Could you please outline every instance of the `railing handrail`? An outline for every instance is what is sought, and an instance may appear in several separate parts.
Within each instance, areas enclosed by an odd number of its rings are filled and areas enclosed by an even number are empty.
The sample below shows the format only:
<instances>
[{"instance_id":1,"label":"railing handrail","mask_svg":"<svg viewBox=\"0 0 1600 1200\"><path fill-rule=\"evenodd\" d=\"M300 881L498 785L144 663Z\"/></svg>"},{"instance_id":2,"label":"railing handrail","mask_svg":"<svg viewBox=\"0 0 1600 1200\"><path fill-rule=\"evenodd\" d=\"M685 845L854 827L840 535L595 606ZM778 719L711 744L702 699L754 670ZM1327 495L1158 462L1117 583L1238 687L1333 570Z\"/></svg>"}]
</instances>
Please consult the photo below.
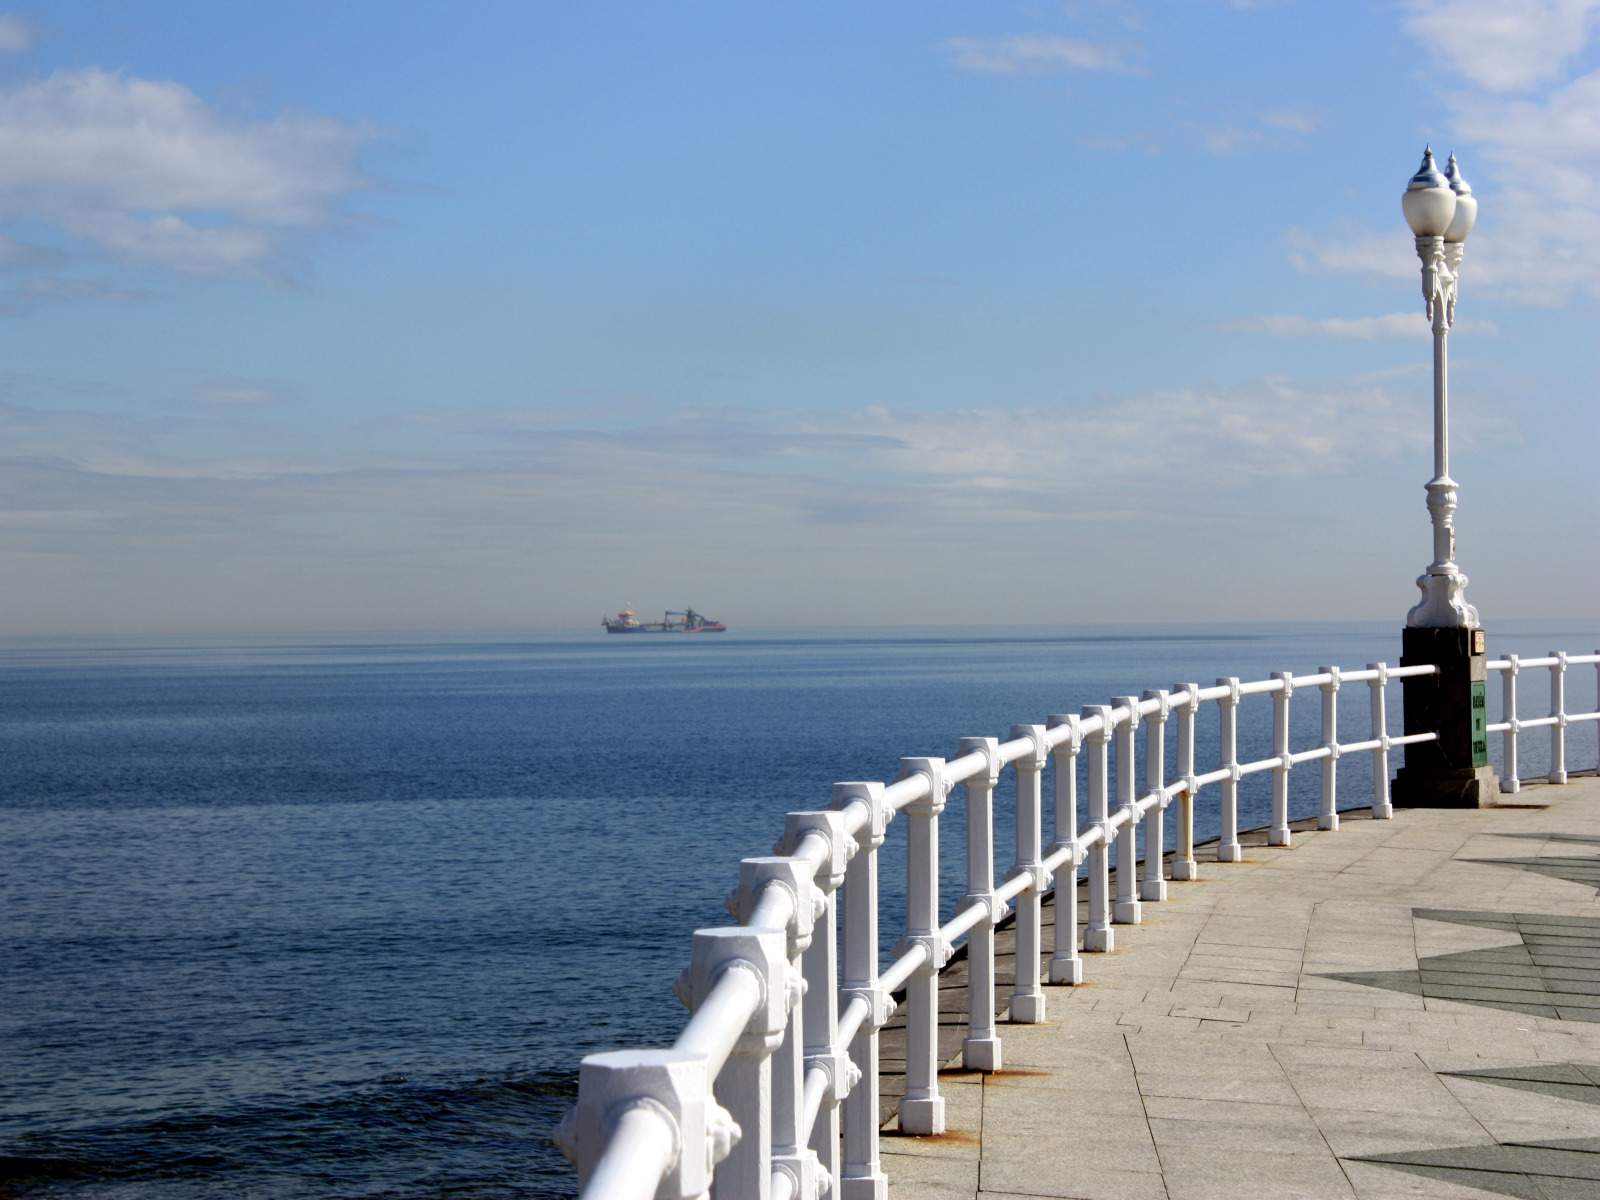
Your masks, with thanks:
<instances>
[{"instance_id":1,"label":"railing handrail","mask_svg":"<svg viewBox=\"0 0 1600 1200\"><path fill-rule=\"evenodd\" d=\"M1198 879L1193 852L1193 803L1206 787L1219 787L1218 863L1239 861L1237 787L1246 775L1273 772L1269 845L1289 845L1288 776L1295 766L1317 760L1321 774L1319 829L1337 830L1337 762L1343 754L1373 753L1373 818L1392 817L1387 756L1392 748L1439 740L1439 732L1389 734L1384 691L1391 681L1440 674L1438 666L1370 664L1356 671L1324 666L1315 673L1180 684L1011 729L1008 738L964 738L954 759L906 758L895 781L836 784L829 810L790 813L774 857L744 859L730 907L740 924L696 932L693 961L673 989L693 1012L670 1051L618 1051L584 1058L577 1104L556 1139L579 1168L584 1200L692 1200L711 1190L763 1200L817 1200L829 1176L842 1200L882 1192L878 1149L877 1036L903 987L908 1005L906 1086L899 1117L908 1133L936 1133L944 1127L937 1077L938 974L960 936L970 939L966 1063L984 1071L1001 1066L993 983L993 931L1013 901L1018 905L1016 985L1010 1000L1012 1022L1043 1021L1041 904L1057 869L1088 867L1087 953L1113 948L1112 924L1139 923L1141 903L1166 899L1163 811L1176 800L1180 806L1172 879ZM1492 659L1486 668L1503 673L1505 720L1485 728L1506 734L1508 790L1516 790L1516 738L1524 729L1551 728L1553 783L1566 781L1564 728L1600 714L1565 712L1564 672L1569 665L1600 664L1600 655L1553 654L1545 659ZM879 973L877 854L889 822L903 812L909 822L907 932ZM957 784L967 791L967 891L952 919L939 924L938 816ZM1076 883L1056 888L1056 949L1049 965L1050 983L1081 983ZM1017 859L998 887L994 878L993 791L1003 768L1017 774ZM1238 762L1238 705L1256 694L1272 698L1272 755ZM1362 741L1339 741L1337 694L1346 683L1370 686L1371 732ZM1551 716L1522 720L1516 716L1515 680L1522 667L1551 669ZM1292 750L1289 711L1296 690L1321 692L1321 739L1313 748ZM1218 767L1195 771L1196 718L1201 703L1218 704ZM1046 760L1053 760L1055 840L1043 846L1041 777ZM1077 829L1078 756L1088 761L1087 826ZM1177 771L1169 779L1163 738L1170 719L1177 718ZM1144 726L1145 780L1136 782L1136 732ZM841 898L845 909L841 962L837 916ZM1138 859L1136 836L1143 819L1146 855ZM1112 893L1111 842L1118 848Z\"/></svg>"}]
</instances>

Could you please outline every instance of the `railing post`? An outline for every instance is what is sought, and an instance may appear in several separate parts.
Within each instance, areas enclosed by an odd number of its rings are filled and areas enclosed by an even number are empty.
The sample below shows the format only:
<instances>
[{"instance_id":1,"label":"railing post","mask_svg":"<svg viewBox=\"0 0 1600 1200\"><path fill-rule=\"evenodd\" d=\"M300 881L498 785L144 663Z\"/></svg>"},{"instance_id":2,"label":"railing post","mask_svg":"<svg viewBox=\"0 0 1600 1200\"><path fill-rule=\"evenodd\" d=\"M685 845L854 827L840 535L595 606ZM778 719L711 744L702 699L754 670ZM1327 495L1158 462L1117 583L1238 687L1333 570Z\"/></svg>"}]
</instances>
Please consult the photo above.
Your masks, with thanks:
<instances>
[{"instance_id":1,"label":"railing post","mask_svg":"<svg viewBox=\"0 0 1600 1200\"><path fill-rule=\"evenodd\" d=\"M808 859L778 855L741 859L738 905L740 925L749 925L767 887L782 887L791 893L792 913L786 933L790 991L786 1033L771 1060L771 1168L790 1176L797 1196L814 1195L817 1163L804 1132L805 1010L800 998L803 987L802 958L814 942L813 932L824 905L814 882L814 867Z\"/></svg>"},{"instance_id":2,"label":"railing post","mask_svg":"<svg viewBox=\"0 0 1600 1200\"><path fill-rule=\"evenodd\" d=\"M1230 768L1231 774L1220 781L1220 824L1217 862L1239 862L1244 858L1237 834L1237 793L1240 776L1237 755L1237 714L1240 697L1240 680L1236 677L1217 678L1217 685L1230 688L1229 695L1218 698L1219 716L1220 766Z\"/></svg>"},{"instance_id":3,"label":"railing post","mask_svg":"<svg viewBox=\"0 0 1600 1200\"><path fill-rule=\"evenodd\" d=\"M964 784L966 792L967 890L960 907L982 906L986 915L968 934L968 1030L961 1049L965 1069L992 1072L1001 1070L1002 1050L996 1027L994 928L1002 913L994 889L993 796L999 773L998 739L991 737L969 737L960 739L958 756L981 752L987 760L983 773L969 777Z\"/></svg>"},{"instance_id":4,"label":"railing post","mask_svg":"<svg viewBox=\"0 0 1600 1200\"><path fill-rule=\"evenodd\" d=\"M1087 952L1111 952L1114 948L1114 932L1111 928L1109 894L1109 856L1106 836L1101 836L1090 848L1088 854L1088 913L1082 948ZM1112 734L1111 708L1107 706L1087 706L1081 711L1084 718L1099 718L1099 727L1087 735L1088 755L1088 787L1087 817L1090 823L1104 829L1108 816L1108 747Z\"/></svg>"},{"instance_id":5,"label":"railing post","mask_svg":"<svg viewBox=\"0 0 1600 1200\"><path fill-rule=\"evenodd\" d=\"M878 987L878 850L885 840L886 827L894 814L883 801L883 784L875 782L835 783L830 808L848 814L854 806L865 808L866 819L856 833L857 852L847 868L840 894L843 909L841 1001L860 997L869 1005L869 1013L852 1042L849 1054L858 1074L842 1103L842 1155L839 1200L887 1200L887 1178L882 1169L879 1142L879 1029L892 1013L893 1003Z\"/></svg>"},{"instance_id":6,"label":"railing post","mask_svg":"<svg viewBox=\"0 0 1600 1200\"><path fill-rule=\"evenodd\" d=\"M1041 987L1042 897L1049 884L1042 866L1042 772L1047 759L1044 725L1013 725L1010 739L1029 738L1033 748L1030 754L1014 762L1016 785L1016 863L1006 878L1027 870L1033 881L1017 898L1015 927L1016 935L1014 986L1008 1007L1011 1022L1031 1024L1045 1020L1046 999Z\"/></svg>"},{"instance_id":7,"label":"railing post","mask_svg":"<svg viewBox=\"0 0 1600 1200\"><path fill-rule=\"evenodd\" d=\"M828 1081L808 1143L807 1166L818 1173L821 1190L835 1192L840 1175L840 1102L850 1092L858 1075L847 1053L836 1053L838 1017L837 899L851 859L857 851L857 841L846 832L844 815L837 810L787 813L784 838L779 844L780 853L797 854L806 838L822 838L829 850L814 877L820 909L809 944L802 952L802 967L806 988L801 1004L803 1038L802 1085L814 1069L823 1071Z\"/></svg>"},{"instance_id":8,"label":"railing post","mask_svg":"<svg viewBox=\"0 0 1600 1200\"><path fill-rule=\"evenodd\" d=\"M1194 858L1194 827L1193 820L1195 797L1195 725L1199 704L1199 685L1194 683L1174 685L1173 692L1184 691L1187 699L1178 706L1177 775L1185 781L1185 790L1180 794L1177 827L1177 846L1172 867L1172 879L1182 881L1193 881L1199 878L1198 866Z\"/></svg>"},{"instance_id":9,"label":"railing post","mask_svg":"<svg viewBox=\"0 0 1600 1200\"><path fill-rule=\"evenodd\" d=\"M1319 669L1320 673L1329 675L1331 679L1321 685L1322 696L1321 725L1321 746L1329 751L1327 756L1320 760L1320 809L1318 819L1318 830L1338 831L1339 819L1337 808L1337 762L1340 755L1337 718L1337 698L1341 686L1340 669L1336 666L1326 666Z\"/></svg>"},{"instance_id":10,"label":"railing post","mask_svg":"<svg viewBox=\"0 0 1600 1200\"><path fill-rule=\"evenodd\" d=\"M1509 724L1503 735L1504 761L1500 784L1502 792L1515 793L1521 791L1518 771L1518 735L1521 729L1517 713L1516 679L1519 669L1519 660L1517 655L1512 654L1507 656L1508 665L1502 674L1502 719Z\"/></svg>"},{"instance_id":11,"label":"railing post","mask_svg":"<svg viewBox=\"0 0 1600 1200\"><path fill-rule=\"evenodd\" d=\"M1164 878L1164 816L1167 803L1164 798L1147 810L1145 817L1145 854L1143 875L1140 887L1140 900L1160 903L1167 899L1166 882ZM1165 762L1164 733L1171 707L1168 691L1156 689L1144 691L1141 700L1157 699L1160 708L1145 716L1145 787L1147 796L1162 792L1165 786Z\"/></svg>"},{"instance_id":12,"label":"railing post","mask_svg":"<svg viewBox=\"0 0 1600 1200\"><path fill-rule=\"evenodd\" d=\"M782 1041L794 992L789 975L786 930L730 926L696 931L689 977L690 1008L695 1010L707 999L723 972L732 969L753 969L762 981L762 1003L715 1080L714 1092L717 1102L728 1111L739 1132L730 1154L715 1167L714 1188L715 1194L768 1200L771 1185L773 1129L772 1058Z\"/></svg>"},{"instance_id":13,"label":"railing post","mask_svg":"<svg viewBox=\"0 0 1600 1200\"><path fill-rule=\"evenodd\" d=\"M1273 672L1272 678L1280 682L1282 688L1272 694L1273 706L1273 752L1278 761L1272 769L1272 820L1268 840L1270 845L1287 847L1293 844L1288 815L1288 779L1293 763L1290 744L1289 706L1294 687L1292 672Z\"/></svg>"},{"instance_id":14,"label":"railing post","mask_svg":"<svg viewBox=\"0 0 1600 1200\"><path fill-rule=\"evenodd\" d=\"M1078 947L1077 919L1078 903L1078 870L1082 856L1074 851L1072 858L1055 872L1053 915L1053 953L1049 968L1049 980L1052 984L1077 985L1083 982L1083 966ZM1048 719L1049 727L1069 726L1069 735L1053 750L1053 840L1048 851L1052 856L1075 841L1077 834L1077 759L1082 743L1079 727L1080 718L1074 714L1053 714Z\"/></svg>"},{"instance_id":15,"label":"railing post","mask_svg":"<svg viewBox=\"0 0 1600 1200\"><path fill-rule=\"evenodd\" d=\"M1371 812L1372 819L1392 819L1393 811L1389 788L1388 765L1389 736L1387 732L1385 689L1388 679L1386 663L1368 663L1368 669L1377 671L1377 678L1370 680L1372 733L1370 737L1380 743L1373 750L1374 796Z\"/></svg>"},{"instance_id":16,"label":"railing post","mask_svg":"<svg viewBox=\"0 0 1600 1200\"><path fill-rule=\"evenodd\" d=\"M895 952L903 955L919 942L927 948L928 957L906 984L907 1011L906 1089L899 1106L899 1125L902 1133L929 1136L944 1132L944 1101L938 1090L938 973L948 960L950 951L939 934L939 865L938 820L948 792L942 758L902 758L899 779L921 774L929 779L929 794L904 808L908 818L908 848L907 929Z\"/></svg>"},{"instance_id":17,"label":"railing post","mask_svg":"<svg viewBox=\"0 0 1600 1200\"><path fill-rule=\"evenodd\" d=\"M837 1056L832 1052L837 1033L837 891L824 887L824 909L802 963L807 986L802 1002L805 1031L802 1080L808 1078L815 1066L827 1072L828 1086L807 1144L816 1161L817 1170L834 1184L821 1190L835 1193L840 1173L840 1102L853 1085L848 1055Z\"/></svg>"},{"instance_id":18,"label":"railing post","mask_svg":"<svg viewBox=\"0 0 1600 1200\"><path fill-rule=\"evenodd\" d=\"M1114 698L1115 707L1126 710L1126 717L1117 723L1115 730L1116 748L1116 800L1119 811L1126 811L1128 818L1117 831L1116 872L1116 897L1113 909L1113 921L1119 924L1140 924L1142 919L1142 909L1138 897L1137 822L1134 818L1135 792L1135 732L1139 723L1137 699L1131 696Z\"/></svg>"},{"instance_id":19,"label":"railing post","mask_svg":"<svg viewBox=\"0 0 1600 1200\"><path fill-rule=\"evenodd\" d=\"M1565 651L1551 651L1551 655L1557 660L1550 668L1551 717L1557 719L1551 728L1550 772L1547 781L1552 784L1565 784L1567 780L1565 753L1565 732L1568 721L1564 703L1564 677L1567 664L1567 655Z\"/></svg>"}]
</instances>

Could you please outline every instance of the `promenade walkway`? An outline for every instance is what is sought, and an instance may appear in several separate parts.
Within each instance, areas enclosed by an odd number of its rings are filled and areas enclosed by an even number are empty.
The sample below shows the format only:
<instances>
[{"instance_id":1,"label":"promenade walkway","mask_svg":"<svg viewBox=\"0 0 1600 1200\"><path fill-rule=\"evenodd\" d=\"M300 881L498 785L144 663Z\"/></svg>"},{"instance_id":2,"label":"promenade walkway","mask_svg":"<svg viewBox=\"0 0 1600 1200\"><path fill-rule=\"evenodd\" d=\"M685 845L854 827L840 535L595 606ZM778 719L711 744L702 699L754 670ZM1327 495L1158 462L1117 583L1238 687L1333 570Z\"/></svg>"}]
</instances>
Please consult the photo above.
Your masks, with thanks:
<instances>
[{"instance_id":1,"label":"promenade walkway","mask_svg":"<svg viewBox=\"0 0 1600 1200\"><path fill-rule=\"evenodd\" d=\"M1600 782L1586 777L1563 787L1533 786L1492 811L1401 810L1387 823L1349 817L1339 833L1298 832L1292 849L1252 846L1242 864L1205 864L1201 882L1170 885L1170 901L1145 905L1141 926L1116 926L1116 952L1086 956L1086 984L1049 988L1049 1023L1037 1026L1002 1025L1005 1071L989 1076L952 1069L941 1076L950 1132L935 1138L884 1136L884 1163L895 1199L963 1200L980 1195L1156 1200L1513 1196L1541 1200L1596 1200L1600 1184ZM951 1012L944 1045L959 1048L958 1014Z\"/></svg>"}]
</instances>

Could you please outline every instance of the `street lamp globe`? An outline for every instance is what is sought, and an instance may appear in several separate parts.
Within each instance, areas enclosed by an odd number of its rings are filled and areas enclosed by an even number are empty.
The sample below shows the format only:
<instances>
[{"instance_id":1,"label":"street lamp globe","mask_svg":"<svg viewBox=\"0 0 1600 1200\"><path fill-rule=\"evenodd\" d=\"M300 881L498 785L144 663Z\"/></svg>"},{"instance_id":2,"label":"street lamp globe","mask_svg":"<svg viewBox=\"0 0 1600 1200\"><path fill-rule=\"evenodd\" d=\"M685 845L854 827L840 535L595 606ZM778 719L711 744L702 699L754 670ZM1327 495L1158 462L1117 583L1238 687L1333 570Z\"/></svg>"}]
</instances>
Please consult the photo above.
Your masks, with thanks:
<instances>
[{"instance_id":1,"label":"street lamp globe","mask_svg":"<svg viewBox=\"0 0 1600 1200\"><path fill-rule=\"evenodd\" d=\"M1429 147L1425 152L1419 171L1410 179L1402 199L1403 211L1408 224L1417 238L1443 236L1450 227L1456 213L1458 198L1445 175L1438 170Z\"/></svg>"},{"instance_id":2,"label":"street lamp globe","mask_svg":"<svg viewBox=\"0 0 1600 1200\"><path fill-rule=\"evenodd\" d=\"M1455 208L1453 217L1443 235L1447 243L1456 244L1464 242L1474 226L1477 213L1477 201L1470 186L1462 177L1453 152L1448 159L1445 176L1455 197Z\"/></svg>"}]
</instances>

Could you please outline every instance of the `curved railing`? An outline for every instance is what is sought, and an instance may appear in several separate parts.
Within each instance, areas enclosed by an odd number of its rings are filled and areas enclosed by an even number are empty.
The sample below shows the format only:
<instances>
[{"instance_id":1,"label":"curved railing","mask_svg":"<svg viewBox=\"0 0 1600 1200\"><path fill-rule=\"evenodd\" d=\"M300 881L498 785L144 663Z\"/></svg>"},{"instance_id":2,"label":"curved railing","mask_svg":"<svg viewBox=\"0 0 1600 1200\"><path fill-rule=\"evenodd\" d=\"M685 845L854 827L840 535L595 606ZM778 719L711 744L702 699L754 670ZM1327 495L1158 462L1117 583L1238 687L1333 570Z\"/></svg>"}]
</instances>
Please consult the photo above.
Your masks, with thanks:
<instances>
[{"instance_id":1,"label":"curved railing","mask_svg":"<svg viewBox=\"0 0 1600 1200\"><path fill-rule=\"evenodd\" d=\"M1218 862L1239 861L1238 788L1244 776L1272 772L1270 845L1290 845L1289 775L1301 763L1320 764L1318 829L1337 830L1337 764L1345 753L1373 755L1373 818L1390 818L1388 752L1395 747L1438 739L1435 731L1397 737L1387 734L1386 685L1392 680L1436 674L1438 667L1377 665L1240 683L1236 677L1148 692L1010 729L1009 738L964 737L954 758L905 757L895 781L835 783L827 810L788 813L774 856L743 859L730 907L739 924L696 931L691 964L673 988L693 1013L672 1048L593 1054L581 1064L578 1103L557 1131L557 1143L578 1168L583 1200L696 1199L706 1194L762 1200L883 1200L888 1186L879 1161L879 1031L896 1008L890 995L905 987L907 1050L899 1123L904 1132L928 1136L945 1129L938 1083L938 974L961 935L969 938L968 1021L961 1054L968 1069L999 1070L1002 1059L994 993L994 928L1015 901L1017 949L1010 1021L1035 1024L1045 1019L1042 910L1054 871L1088 869L1086 953L1112 950L1115 924L1139 922L1141 903L1165 900L1163 809L1177 801L1172 880L1195 880L1194 810L1200 790L1216 784L1219 800ZM879 851L891 820L907 816L907 926L888 969L879 972ZM949 792L960 783L966 799L966 892L953 919L939 922L939 818ZM1082 980L1076 884L1057 888L1049 982L1074 985ZM998 885L994 873L994 792L1007 765L1016 773L1016 860ZM1255 694L1272 697L1272 753L1258 761L1238 761L1240 703ZM1339 741L1337 693L1354 682L1370 686L1371 734L1361 741ZM1310 687L1321 692L1321 738L1315 747L1290 747L1290 698ZM1195 770L1197 712L1208 702L1218 705L1219 754L1214 770ZM1516 659L1489 663L1507 674L1507 733L1513 771L1516 730L1549 723L1555 738L1571 719L1515 721ZM1053 759L1054 841L1042 845L1042 770ZM1087 757L1087 827L1077 829L1078 755ZM1167 776L1164 737L1176 718L1176 771ZM1138 725L1144 728L1144 786L1136 785ZM1142 817L1146 841L1141 873L1135 838ZM1598 659L1558 656L1561 666ZM1559 671L1551 686L1559 710Z\"/></svg>"}]
</instances>

